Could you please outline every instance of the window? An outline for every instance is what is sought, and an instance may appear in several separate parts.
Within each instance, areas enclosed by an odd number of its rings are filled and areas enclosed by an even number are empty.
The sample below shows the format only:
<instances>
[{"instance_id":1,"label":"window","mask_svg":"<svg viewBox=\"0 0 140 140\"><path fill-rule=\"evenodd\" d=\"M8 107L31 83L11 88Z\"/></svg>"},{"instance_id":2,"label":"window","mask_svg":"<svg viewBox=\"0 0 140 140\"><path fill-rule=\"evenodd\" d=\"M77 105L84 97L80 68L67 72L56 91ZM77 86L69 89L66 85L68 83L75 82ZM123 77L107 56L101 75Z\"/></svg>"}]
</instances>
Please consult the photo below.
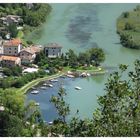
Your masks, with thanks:
<instances>
[{"instance_id":1,"label":"window","mask_svg":"<svg viewBox=\"0 0 140 140\"><path fill-rule=\"evenodd\" d=\"M8 52L11 53L11 51Z\"/></svg>"},{"instance_id":2,"label":"window","mask_svg":"<svg viewBox=\"0 0 140 140\"><path fill-rule=\"evenodd\" d=\"M14 52L17 53L17 51Z\"/></svg>"},{"instance_id":3,"label":"window","mask_svg":"<svg viewBox=\"0 0 140 140\"><path fill-rule=\"evenodd\" d=\"M17 48L14 49L17 50Z\"/></svg>"},{"instance_id":4,"label":"window","mask_svg":"<svg viewBox=\"0 0 140 140\"><path fill-rule=\"evenodd\" d=\"M11 48L8 49L11 50Z\"/></svg>"}]
</instances>

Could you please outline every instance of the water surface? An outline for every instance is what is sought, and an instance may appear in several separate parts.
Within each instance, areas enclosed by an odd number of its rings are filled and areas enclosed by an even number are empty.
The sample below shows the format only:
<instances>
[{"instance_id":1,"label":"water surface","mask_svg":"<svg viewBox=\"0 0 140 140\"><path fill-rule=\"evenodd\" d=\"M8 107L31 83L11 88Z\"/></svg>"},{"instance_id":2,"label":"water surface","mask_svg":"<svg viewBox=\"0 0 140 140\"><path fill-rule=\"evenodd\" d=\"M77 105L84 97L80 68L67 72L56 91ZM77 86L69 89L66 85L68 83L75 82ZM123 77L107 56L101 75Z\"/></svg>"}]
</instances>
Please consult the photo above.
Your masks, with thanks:
<instances>
[{"instance_id":1,"label":"water surface","mask_svg":"<svg viewBox=\"0 0 140 140\"><path fill-rule=\"evenodd\" d=\"M27 38L33 41L38 44L46 44L50 42L57 42L63 46L63 52L69 51L67 49L72 49L76 52L86 51L88 48L95 47L100 47L105 50L106 55L106 59L103 65L108 67L112 67L114 68L118 66L118 64L128 64L132 70L133 66L133 63L136 58L140 58L140 51L126 48L122 47L120 43L119 37L116 33L116 19L120 16L122 12L132 10L138 4L51 4L53 8L52 12L47 19L46 23L41 26L39 34L35 32L31 33ZM97 100L97 96L103 95L105 86L104 85L107 80L108 74L103 76L96 76L86 79L65 80L64 85L68 94L65 98L66 102L70 104L71 109L71 113L73 116L78 108L80 111L80 116L83 118L87 117L91 119L93 111L98 107ZM50 97L53 94L57 94L59 86L57 84L54 89L42 90L40 94L36 96L29 94L27 95L28 99L33 99L40 103L41 111L45 120L50 121L57 116L56 111L53 105L49 103ZM78 85L82 87L83 90L77 91L73 88Z\"/></svg>"}]
</instances>

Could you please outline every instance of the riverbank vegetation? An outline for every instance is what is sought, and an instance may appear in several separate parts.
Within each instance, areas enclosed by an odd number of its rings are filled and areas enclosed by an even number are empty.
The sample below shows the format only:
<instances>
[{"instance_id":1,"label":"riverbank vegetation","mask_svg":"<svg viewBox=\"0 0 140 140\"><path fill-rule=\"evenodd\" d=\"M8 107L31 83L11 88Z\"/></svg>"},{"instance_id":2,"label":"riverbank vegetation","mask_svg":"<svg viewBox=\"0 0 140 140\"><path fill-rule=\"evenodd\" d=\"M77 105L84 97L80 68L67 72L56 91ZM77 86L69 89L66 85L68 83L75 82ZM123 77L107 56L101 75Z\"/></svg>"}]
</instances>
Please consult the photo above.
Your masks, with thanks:
<instances>
[{"instance_id":1,"label":"riverbank vegetation","mask_svg":"<svg viewBox=\"0 0 140 140\"><path fill-rule=\"evenodd\" d=\"M140 5L138 5L133 11L129 11L122 13L122 15L118 18L117 23L117 32L120 36L120 40L122 45L125 47L135 49L140 49L140 39L139 41L140 35Z\"/></svg>"},{"instance_id":2,"label":"riverbank vegetation","mask_svg":"<svg viewBox=\"0 0 140 140\"><path fill-rule=\"evenodd\" d=\"M83 70L87 68L89 68L90 65L96 67L100 66L101 63L104 62L105 58L105 54L103 50L100 48L92 48L86 51L87 52L82 52L77 55L74 51L70 49L68 52L62 54L60 58L57 58L51 59L45 56L44 52L43 51L38 54L35 60L35 62L38 66L42 68L51 70L52 71L56 69L54 68L61 70L65 67L69 67L75 69L82 69L83 67Z\"/></svg>"},{"instance_id":3,"label":"riverbank vegetation","mask_svg":"<svg viewBox=\"0 0 140 140\"><path fill-rule=\"evenodd\" d=\"M4 68L4 74L5 74L9 77L3 78L1 78L0 81L0 87L4 89L9 88L20 88L26 84L32 81L32 80L36 80L35 79L44 77L46 74L46 72L42 70L39 70L38 72L23 74L21 73L20 69L19 69L16 67L14 67L18 69L16 69L12 71L7 68Z\"/></svg>"},{"instance_id":4,"label":"riverbank vegetation","mask_svg":"<svg viewBox=\"0 0 140 140\"><path fill-rule=\"evenodd\" d=\"M12 90L0 90L0 96L1 100L0 107L0 136L63 136L67 137L72 136L76 137L111 136L115 137L124 136L129 136L133 137L140 136L140 129L139 125L140 121L140 105L139 107L140 102L139 98L140 88L140 60L135 60L135 67L134 71L130 71L128 74L128 80L122 78L129 66L124 65L120 65L120 70L111 74L108 79L106 86L104 95L98 98L99 107L93 114L93 119L80 119L78 116L79 110L77 110L76 115L71 118L68 123L66 120L68 114L70 113L69 106L64 100L64 96L66 96L66 92L61 86L58 95L52 97L51 100L54 103L59 115L58 119L54 120L52 124L48 124L42 121L40 113L33 103L29 106L25 107L23 99L21 95L17 94Z\"/></svg>"}]
</instances>

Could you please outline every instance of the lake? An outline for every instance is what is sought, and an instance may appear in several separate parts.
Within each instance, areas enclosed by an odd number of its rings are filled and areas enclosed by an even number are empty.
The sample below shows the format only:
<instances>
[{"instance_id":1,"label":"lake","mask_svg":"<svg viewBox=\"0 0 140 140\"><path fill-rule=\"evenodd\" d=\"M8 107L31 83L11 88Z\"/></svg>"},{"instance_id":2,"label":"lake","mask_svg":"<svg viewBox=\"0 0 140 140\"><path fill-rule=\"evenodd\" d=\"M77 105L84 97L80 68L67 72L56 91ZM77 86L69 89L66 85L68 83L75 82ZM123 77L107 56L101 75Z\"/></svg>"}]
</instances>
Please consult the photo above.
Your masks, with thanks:
<instances>
[{"instance_id":1,"label":"lake","mask_svg":"<svg viewBox=\"0 0 140 140\"><path fill-rule=\"evenodd\" d=\"M126 48L122 47L118 34L116 34L116 20L121 14L121 13L129 10L133 10L137 4L85 4L75 4L51 4L53 9L50 15L45 23L38 29L27 36L27 39L35 42L35 43L43 45L52 42L60 43L63 47L63 52L65 52L69 49L73 49L77 53L88 49L92 47L100 47L104 50L106 55L106 59L102 66L111 68L112 70L116 69L119 64L128 64L130 69L133 69L133 63L135 59L140 58L140 51ZM58 83L55 83L54 88L50 88L45 90L41 90L38 86L40 93L37 95L27 94L27 98L28 102L31 99L36 101L40 103L40 107L43 118L47 121L52 121L57 115L56 111L53 105L49 101L52 94L57 94L59 88L60 82L64 83L67 94L65 98L66 102L70 104L71 115L75 115L77 109L79 109L79 114L81 118L91 118L94 110L98 107L97 98L99 96L105 94L104 87L107 80L108 74L105 74L83 79L79 78L75 79L60 79ZM83 89L76 91L74 86L79 86Z\"/></svg>"}]
</instances>

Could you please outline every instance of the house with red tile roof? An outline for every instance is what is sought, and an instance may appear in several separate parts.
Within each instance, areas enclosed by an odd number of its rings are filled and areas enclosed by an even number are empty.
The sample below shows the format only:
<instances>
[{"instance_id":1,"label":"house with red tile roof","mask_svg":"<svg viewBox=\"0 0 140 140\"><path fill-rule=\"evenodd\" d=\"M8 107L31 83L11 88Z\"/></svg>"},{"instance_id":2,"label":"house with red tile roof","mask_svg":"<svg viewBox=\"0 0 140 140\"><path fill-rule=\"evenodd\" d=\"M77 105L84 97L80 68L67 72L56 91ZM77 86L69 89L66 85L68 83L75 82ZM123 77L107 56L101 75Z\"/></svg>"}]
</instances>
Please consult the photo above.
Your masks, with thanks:
<instances>
[{"instance_id":1,"label":"house with red tile roof","mask_svg":"<svg viewBox=\"0 0 140 140\"><path fill-rule=\"evenodd\" d=\"M22 48L22 43L20 39L11 39L13 40L9 40L5 42L4 41L3 48L3 54L6 55L14 56L18 56L18 55Z\"/></svg>"},{"instance_id":2,"label":"house with red tile roof","mask_svg":"<svg viewBox=\"0 0 140 140\"><path fill-rule=\"evenodd\" d=\"M39 53L40 52L42 48L40 48L40 47L36 45L32 45L32 46L25 48L20 51L19 56L21 58L21 62L23 63L27 63L25 64L33 62L38 52Z\"/></svg>"},{"instance_id":3,"label":"house with red tile roof","mask_svg":"<svg viewBox=\"0 0 140 140\"><path fill-rule=\"evenodd\" d=\"M21 59L18 57L13 56L9 56L3 55L4 56L0 56L0 61L2 65L3 66L8 67L12 67L17 65L20 66L21 64Z\"/></svg>"}]
</instances>

